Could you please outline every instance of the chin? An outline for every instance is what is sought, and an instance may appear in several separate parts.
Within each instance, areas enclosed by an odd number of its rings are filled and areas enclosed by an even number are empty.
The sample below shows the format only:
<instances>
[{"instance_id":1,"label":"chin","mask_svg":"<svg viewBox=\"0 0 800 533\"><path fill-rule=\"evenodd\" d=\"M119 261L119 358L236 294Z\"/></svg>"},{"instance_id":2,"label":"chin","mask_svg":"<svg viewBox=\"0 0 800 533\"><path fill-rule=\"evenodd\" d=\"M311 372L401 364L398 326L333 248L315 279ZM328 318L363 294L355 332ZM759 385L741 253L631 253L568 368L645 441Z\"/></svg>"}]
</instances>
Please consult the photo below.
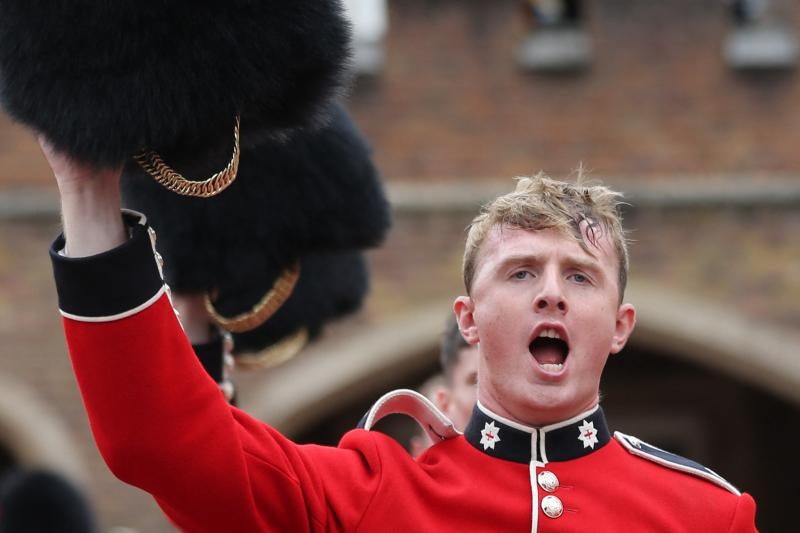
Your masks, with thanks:
<instances>
[{"instance_id":1,"label":"chin","mask_svg":"<svg viewBox=\"0 0 800 533\"><path fill-rule=\"evenodd\" d=\"M527 414L531 415L531 419L542 421L536 425L544 425L561 421L571 417L579 412L581 403L570 397L564 390L559 391L549 391L543 394L528 394L521 399L522 404L521 406Z\"/></svg>"}]
</instances>

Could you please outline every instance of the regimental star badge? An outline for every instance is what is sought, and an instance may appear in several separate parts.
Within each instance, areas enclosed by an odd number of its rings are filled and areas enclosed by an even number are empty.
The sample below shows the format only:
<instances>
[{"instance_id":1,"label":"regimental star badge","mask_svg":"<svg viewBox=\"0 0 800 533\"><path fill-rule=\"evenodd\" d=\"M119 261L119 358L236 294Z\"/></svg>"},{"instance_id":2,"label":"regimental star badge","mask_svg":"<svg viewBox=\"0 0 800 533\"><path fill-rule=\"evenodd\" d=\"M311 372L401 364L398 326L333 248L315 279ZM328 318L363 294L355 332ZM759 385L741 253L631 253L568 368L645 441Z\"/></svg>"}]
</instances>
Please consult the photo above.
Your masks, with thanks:
<instances>
[{"instance_id":1,"label":"regimental star badge","mask_svg":"<svg viewBox=\"0 0 800 533\"><path fill-rule=\"evenodd\" d=\"M494 421L485 423L485 427L481 432L481 437L480 444L483 445L484 449L485 450L489 448L495 449L495 444L501 440L499 437L499 431L500 429L495 426Z\"/></svg>"},{"instance_id":2,"label":"regimental star badge","mask_svg":"<svg viewBox=\"0 0 800 533\"><path fill-rule=\"evenodd\" d=\"M583 448L589 447L594 448L594 445L598 443L599 441L597 437L597 431L594 427L593 422L588 422L584 420L582 425L578 427L579 431L578 439L583 443Z\"/></svg>"}]
</instances>

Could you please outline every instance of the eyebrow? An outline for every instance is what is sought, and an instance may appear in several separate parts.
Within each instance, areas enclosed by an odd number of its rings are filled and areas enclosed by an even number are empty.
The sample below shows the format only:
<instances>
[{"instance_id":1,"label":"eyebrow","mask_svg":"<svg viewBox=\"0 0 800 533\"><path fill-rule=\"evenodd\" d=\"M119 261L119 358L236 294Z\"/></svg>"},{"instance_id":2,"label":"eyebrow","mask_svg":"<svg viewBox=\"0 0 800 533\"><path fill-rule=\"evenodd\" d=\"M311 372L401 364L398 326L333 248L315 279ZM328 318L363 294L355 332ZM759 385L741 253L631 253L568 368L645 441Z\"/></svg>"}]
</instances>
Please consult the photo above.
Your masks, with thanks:
<instances>
[{"instance_id":1,"label":"eyebrow","mask_svg":"<svg viewBox=\"0 0 800 533\"><path fill-rule=\"evenodd\" d=\"M602 269L600 263L595 259L589 259L577 256L572 256L572 255L567 258L568 262L583 270L588 270L597 273L601 273Z\"/></svg>"},{"instance_id":2,"label":"eyebrow","mask_svg":"<svg viewBox=\"0 0 800 533\"><path fill-rule=\"evenodd\" d=\"M539 255L532 253L526 253L522 254L514 254L506 257L499 262L496 267L496 270L501 271L515 265L526 264L539 264L543 262L543 258Z\"/></svg>"}]
</instances>

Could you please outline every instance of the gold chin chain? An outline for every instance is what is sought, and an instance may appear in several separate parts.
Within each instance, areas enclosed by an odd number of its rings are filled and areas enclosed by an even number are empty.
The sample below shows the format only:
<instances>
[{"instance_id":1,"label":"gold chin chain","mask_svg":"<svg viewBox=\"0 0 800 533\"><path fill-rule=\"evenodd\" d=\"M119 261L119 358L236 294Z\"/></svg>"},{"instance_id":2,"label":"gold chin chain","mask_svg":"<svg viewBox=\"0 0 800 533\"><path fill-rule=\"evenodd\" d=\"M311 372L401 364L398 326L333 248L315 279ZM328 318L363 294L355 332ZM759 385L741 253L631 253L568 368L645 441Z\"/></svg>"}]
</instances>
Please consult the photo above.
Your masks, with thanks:
<instances>
[{"instance_id":1,"label":"gold chin chain","mask_svg":"<svg viewBox=\"0 0 800 533\"><path fill-rule=\"evenodd\" d=\"M291 359L306 346L309 340L309 332L304 326L298 330L254 355L241 356L236 358L236 366L248 369L251 368L271 368L279 365Z\"/></svg>"},{"instance_id":2,"label":"gold chin chain","mask_svg":"<svg viewBox=\"0 0 800 533\"><path fill-rule=\"evenodd\" d=\"M214 308L211 298L207 293L205 297L205 307L211 319L221 328L232 333L242 333L253 329L262 324L272 316L286 301L290 297L299 277L300 271L299 261L284 270L264 297L249 310L233 317L224 317Z\"/></svg>"},{"instance_id":3,"label":"gold chin chain","mask_svg":"<svg viewBox=\"0 0 800 533\"><path fill-rule=\"evenodd\" d=\"M231 159L224 169L204 181L196 181L188 180L165 163L159 154L152 150L145 150L134 156L134 159L146 173L153 177L157 182L166 188L180 195L207 198L212 197L220 193L233 183L237 175L240 156L239 115L235 116L234 134L234 145Z\"/></svg>"}]
</instances>

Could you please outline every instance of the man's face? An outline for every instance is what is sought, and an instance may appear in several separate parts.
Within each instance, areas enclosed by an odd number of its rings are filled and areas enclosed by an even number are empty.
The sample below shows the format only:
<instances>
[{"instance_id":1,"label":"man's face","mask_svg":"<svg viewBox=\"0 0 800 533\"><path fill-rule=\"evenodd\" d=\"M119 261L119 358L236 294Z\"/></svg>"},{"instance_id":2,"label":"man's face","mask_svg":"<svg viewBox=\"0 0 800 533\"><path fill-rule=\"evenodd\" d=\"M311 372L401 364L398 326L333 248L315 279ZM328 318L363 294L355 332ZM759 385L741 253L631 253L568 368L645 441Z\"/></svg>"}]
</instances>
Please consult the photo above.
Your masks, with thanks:
<instances>
[{"instance_id":1,"label":"man's face","mask_svg":"<svg viewBox=\"0 0 800 533\"><path fill-rule=\"evenodd\" d=\"M450 419L458 429L463 431L470 419L477 397L478 351L477 346L468 346L460 349L457 362L452 367L449 381L438 390L435 398L437 405Z\"/></svg>"},{"instance_id":2,"label":"man's face","mask_svg":"<svg viewBox=\"0 0 800 533\"><path fill-rule=\"evenodd\" d=\"M608 356L621 350L634 326L635 314L632 305L618 303L618 259L612 243L604 233L594 244L588 244L592 254L587 253L574 239L555 230L529 231L502 225L491 230L481 248L470 297L456 299L455 308L461 330L468 342L479 345L479 398L486 407L513 420L532 425L543 425L565 420L597 404L600 378Z\"/></svg>"}]
</instances>

